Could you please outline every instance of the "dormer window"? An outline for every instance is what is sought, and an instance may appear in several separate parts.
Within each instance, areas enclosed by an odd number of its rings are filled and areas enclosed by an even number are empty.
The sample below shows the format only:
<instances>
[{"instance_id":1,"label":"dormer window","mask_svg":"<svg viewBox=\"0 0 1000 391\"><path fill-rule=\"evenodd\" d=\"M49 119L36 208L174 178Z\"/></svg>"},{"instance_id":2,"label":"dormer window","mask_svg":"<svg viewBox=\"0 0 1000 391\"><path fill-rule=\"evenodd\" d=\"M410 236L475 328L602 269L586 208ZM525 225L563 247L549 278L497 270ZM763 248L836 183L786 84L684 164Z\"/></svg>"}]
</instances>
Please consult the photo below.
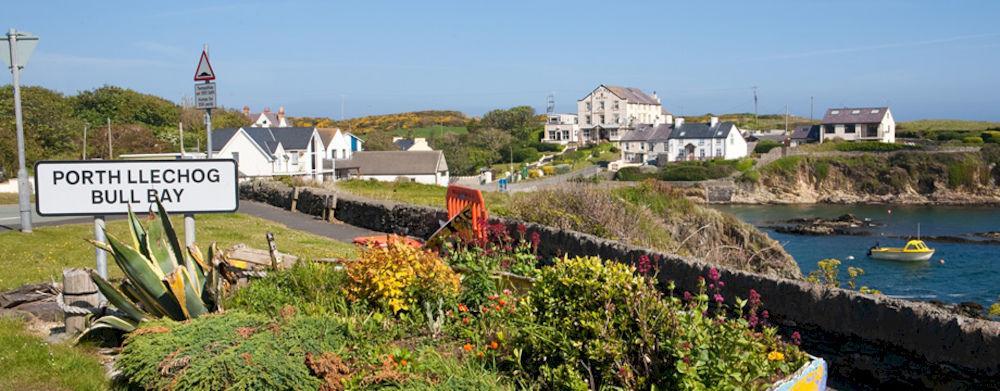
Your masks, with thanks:
<instances>
[{"instance_id":1,"label":"dormer window","mask_svg":"<svg viewBox=\"0 0 1000 391\"><path fill-rule=\"evenodd\" d=\"M838 110L831 110L830 114L832 115L836 115L840 113L840 111Z\"/></svg>"},{"instance_id":2,"label":"dormer window","mask_svg":"<svg viewBox=\"0 0 1000 391\"><path fill-rule=\"evenodd\" d=\"M869 113L874 114L878 114L879 112L879 110L878 109L874 109Z\"/></svg>"},{"instance_id":3,"label":"dormer window","mask_svg":"<svg viewBox=\"0 0 1000 391\"><path fill-rule=\"evenodd\" d=\"M854 110L850 113L853 114L860 114L860 110Z\"/></svg>"}]
</instances>

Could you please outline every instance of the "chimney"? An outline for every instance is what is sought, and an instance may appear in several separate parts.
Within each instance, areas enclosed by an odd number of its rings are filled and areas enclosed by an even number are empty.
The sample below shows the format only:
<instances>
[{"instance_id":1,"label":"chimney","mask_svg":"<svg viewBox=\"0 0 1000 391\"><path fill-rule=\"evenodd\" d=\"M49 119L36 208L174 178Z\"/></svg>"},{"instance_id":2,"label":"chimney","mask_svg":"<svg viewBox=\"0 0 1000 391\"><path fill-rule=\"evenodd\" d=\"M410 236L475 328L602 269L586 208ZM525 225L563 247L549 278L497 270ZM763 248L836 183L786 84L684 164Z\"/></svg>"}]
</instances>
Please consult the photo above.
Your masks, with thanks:
<instances>
[{"instance_id":1,"label":"chimney","mask_svg":"<svg viewBox=\"0 0 1000 391\"><path fill-rule=\"evenodd\" d=\"M245 105L242 110L242 112L245 117L250 118L250 110L249 106Z\"/></svg>"},{"instance_id":2,"label":"chimney","mask_svg":"<svg viewBox=\"0 0 1000 391\"><path fill-rule=\"evenodd\" d=\"M664 123L668 124L673 123L673 118L674 118L672 114L666 114L664 117Z\"/></svg>"},{"instance_id":3,"label":"chimney","mask_svg":"<svg viewBox=\"0 0 1000 391\"><path fill-rule=\"evenodd\" d=\"M719 122L719 117L713 116L710 119L710 127L715 127Z\"/></svg>"},{"instance_id":4,"label":"chimney","mask_svg":"<svg viewBox=\"0 0 1000 391\"><path fill-rule=\"evenodd\" d=\"M652 96L655 99L658 104L661 103L660 99L657 95L656 91L653 91Z\"/></svg>"},{"instance_id":5,"label":"chimney","mask_svg":"<svg viewBox=\"0 0 1000 391\"><path fill-rule=\"evenodd\" d=\"M269 107L265 107L263 111L263 113L270 113L271 111Z\"/></svg>"},{"instance_id":6,"label":"chimney","mask_svg":"<svg viewBox=\"0 0 1000 391\"><path fill-rule=\"evenodd\" d=\"M684 118L682 117L678 117L674 119L674 128L678 128L682 126L684 123Z\"/></svg>"},{"instance_id":7,"label":"chimney","mask_svg":"<svg viewBox=\"0 0 1000 391\"><path fill-rule=\"evenodd\" d=\"M280 106L277 114L277 118L279 122L279 126L280 124L280 122L284 120L285 116L285 111L283 106Z\"/></svg>"}]
</instances>

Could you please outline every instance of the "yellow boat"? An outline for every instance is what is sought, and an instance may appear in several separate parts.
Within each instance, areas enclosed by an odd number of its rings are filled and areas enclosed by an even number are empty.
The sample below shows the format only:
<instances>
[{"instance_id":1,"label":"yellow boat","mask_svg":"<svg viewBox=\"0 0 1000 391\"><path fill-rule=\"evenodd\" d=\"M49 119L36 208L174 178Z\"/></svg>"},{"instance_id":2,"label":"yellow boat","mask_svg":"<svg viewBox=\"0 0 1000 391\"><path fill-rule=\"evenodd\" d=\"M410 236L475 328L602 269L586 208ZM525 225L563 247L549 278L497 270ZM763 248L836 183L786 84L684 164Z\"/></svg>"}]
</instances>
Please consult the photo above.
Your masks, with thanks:
<instances>
[{"instance_id":1,"label":"yellow boat","mask_svg":"<svg viewBox=\"0 0 1000 391\"><path fill-rule=\"evenodd\" d=\"M869 249L868 255L872 258L876 259L900 261L928 261L933 255L935 250L926 246L924 242L920 240L910 240L904 247L900 248L875 246Z\"/></svg>"}]
</instances>

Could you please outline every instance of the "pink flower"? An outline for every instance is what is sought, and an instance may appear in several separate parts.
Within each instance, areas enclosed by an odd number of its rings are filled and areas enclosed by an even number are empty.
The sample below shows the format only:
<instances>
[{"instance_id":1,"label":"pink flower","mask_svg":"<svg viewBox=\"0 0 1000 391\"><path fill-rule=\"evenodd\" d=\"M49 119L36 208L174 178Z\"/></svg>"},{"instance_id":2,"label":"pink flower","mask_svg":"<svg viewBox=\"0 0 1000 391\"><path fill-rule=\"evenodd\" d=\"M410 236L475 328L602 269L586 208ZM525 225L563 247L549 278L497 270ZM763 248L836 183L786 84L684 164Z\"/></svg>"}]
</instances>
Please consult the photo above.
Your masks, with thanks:
<instances>
[{"instance_id":1,"label":"pink flower","mask_svg":"<svg viewBox=\"0 0 1000 391\"><path fill-rule=\"evenodd\" d=\"M691 301L693 298L692 294L690 292L686 291L684 291L683 294L683 300L687 302Z\"/></svg>"},{"instance_id":2,"label":"pink flower","mask_svg":"<svg viewBox=\"0 0 1000 391\"><path fill-rule=\"evenodd\" d=\"M761 303L761 297L757 291L751 288L749 292L749 304L751 308L755 308L759 306Z\"/></svg>"},{"instance_id":3,"label":"pink flower","mask_svg":"<svg viewBox=\"0 0 1000 391\"><path fill-rule=\"evenodd\" d=\"M796 331L791 334L791 339L793 344L796 345L800 345L801 343L801 336L798 331Z\"/></svg>"},{"instance_id":4,"label":"pink flower","mask_svg":"<svg viewBox=\"0 0 1000 391\"><path fill-rule=\"evenodd\" d=\"M767 310L764 310L761 315L764 319L768 319L769 318L769 314Z\"/></svg>"},{"instance_id":5,"label":"pink flower","mask_svg":"<svg viewBox=\"0 0 1000 391\"><path fill-rule=\"evenodd\" d=\"M517 226L517 231L521 236L523 238L527 230L527 229L525 225L526 224L520 223Z\"/></svg>"},{"instance_id":6,"label":"pink flower","mask_svg":"<svg viewBox=\"0 0 1000 391\"><path fill-rule=\"evenodd\" d=\"M709 289L713 289L714 291L715 287L715 285L716 284L712 283L708 285Z\"/></svg>"},{"instance_id":7,"label":"pink flower","mask_svg":"<svg viewBox=\"0 0 1000 391\"><path fill-rule=\"evenodd\" d=\"M651 264L649 256L643 253L639 258L637 269L641 274L647 274L651 269Z\"/></svg>"},{"instance_id":8,"label":"pink flower","mask_svg":"<svg viewBox=\"0 0 1000 391\"><path fill-rule=\"evenodd\" d=\"M759 320L756 315L752 314L750 314L748 318L748 324L750 328L756 328L759 322Z\"/></svg>"},{"instance_id":9,"label":"pink flower","mask_svg":"<svg viewBox=\"0 0 1000 391\"><path fill-rule=\"evenodd\" d=\"M531 243L533 248L537 250L541 240L540 235L537 231L531 233L530 238Z\"/></svg>"},{"instance_id":10,"label":"pink flower","mask_svg":"<svg viewBox=\"0 0 1000 391\"><path fill-rule=\"evenodd\" d=\"M717 293L713 296L713 298L715 302L720 304L724 301L724 297L721 294Z\"/></svg>"},{"instance_id":11,"label":"pink flower","mask_svg":"<svg viewBox=\"0 0 1000 391\"><path fill-rule=\"evenodd\" d=\"M726 284L722 281L719 281L718 284L719 288L723 288L725 285Z\"/></svg>"},{"instance_id":12,"label":"pink flower","mask_svg":"<svg viewBox=\"0 0 1000 391\"><path fill-rule=\"evenodd\" d=\"M720 276L718 269L714 267L711 267L709 271L708 276L710 280L716 282L719 280Z\"/></svg>"}]
</instances>

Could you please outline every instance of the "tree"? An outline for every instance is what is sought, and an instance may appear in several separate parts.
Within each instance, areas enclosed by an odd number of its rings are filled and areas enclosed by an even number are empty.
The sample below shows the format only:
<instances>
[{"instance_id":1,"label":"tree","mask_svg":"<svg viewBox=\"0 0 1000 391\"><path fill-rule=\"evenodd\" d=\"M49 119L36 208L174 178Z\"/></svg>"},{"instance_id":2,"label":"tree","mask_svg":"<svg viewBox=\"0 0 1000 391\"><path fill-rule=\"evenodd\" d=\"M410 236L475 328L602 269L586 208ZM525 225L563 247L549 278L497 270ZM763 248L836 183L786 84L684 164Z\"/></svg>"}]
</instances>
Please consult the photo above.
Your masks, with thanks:
<instances>
[{"instance_id":1,"label":"tree","mask_svg":"<svg viewBox=\"0 0 1000 391\"><path fill-rule=\"evenodd\" d=\"M27 166L31 167L36 160L58 158L74 158L79 154L82 137L83 122L73 116L74 111L69 99L62 94L42 87L28 86L21 89ZM13 87L9 85L0 88L0 166L8 177L14 175L17 169L16 126L13 103Z\"/></svg>"},{"instance_id":2,"label":"tree","mask_svg":"<svg viewBox=\"0 0 1000 391\"><path fill-rule=\"evenodd\" d=\"M392 135L387 132L372 132L367 135L364 144L364 149L372 151L389 151L398 150L398 148L392 141Z\"/></svg>"}]
</instances>

